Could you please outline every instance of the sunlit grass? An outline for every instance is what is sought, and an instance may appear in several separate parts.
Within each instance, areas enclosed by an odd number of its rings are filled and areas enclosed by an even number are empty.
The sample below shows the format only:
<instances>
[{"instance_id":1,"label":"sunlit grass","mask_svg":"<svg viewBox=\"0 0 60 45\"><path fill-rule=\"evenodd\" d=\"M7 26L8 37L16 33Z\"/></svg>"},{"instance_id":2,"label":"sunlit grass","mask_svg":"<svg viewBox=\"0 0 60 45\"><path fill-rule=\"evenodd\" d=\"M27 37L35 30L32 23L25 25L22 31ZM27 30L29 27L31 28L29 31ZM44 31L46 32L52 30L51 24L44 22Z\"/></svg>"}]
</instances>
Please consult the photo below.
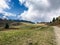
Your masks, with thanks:
<instances>
[{"instance_id":1,"label":"sunlit grass","mask_svg":"<svg viewBox=\"0 0 60 45\"><path fill-rule=\"evenodd\" d=\"M53 28L48 26L44 26L32 25L19 25L21 26L16 26L13 28L20 28L15 30L16 29L6 29L8 30L4 29L6 31L0 31L0 45L56 45L54 33ZM13 27L13 26L12 25L12 27Z\"/></svg>"}]
</instances>

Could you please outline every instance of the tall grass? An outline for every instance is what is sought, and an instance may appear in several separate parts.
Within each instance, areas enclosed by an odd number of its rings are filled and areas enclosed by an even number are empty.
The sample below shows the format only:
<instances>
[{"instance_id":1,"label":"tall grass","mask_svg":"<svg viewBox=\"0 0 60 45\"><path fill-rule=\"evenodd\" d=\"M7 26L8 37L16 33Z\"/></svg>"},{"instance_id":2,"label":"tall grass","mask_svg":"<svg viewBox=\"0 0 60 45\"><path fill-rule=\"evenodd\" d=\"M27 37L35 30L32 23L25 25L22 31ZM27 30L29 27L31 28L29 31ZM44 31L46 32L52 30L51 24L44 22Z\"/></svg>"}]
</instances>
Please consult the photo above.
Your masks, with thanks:
<instances>
[{"instance_id":1,"label":"tall grass","mask_svg":"<svg viewBox=\"0 0 60 45\"><path fill-rule=\"evenodd\" d=\"M21 26L17 26L17 28L20 28L15 30L15 29L13 30L13 29L10 30L10 29L7 29L7 30L6 29L3 29L7 31L0 31L0 45L56 45L56 42L55 42L55 36L54 36L54 32L52 27L49 27L49 26L47 27L47 26L45 27L45 26L36 26L36 25L21 25ZM8 32L7 30L9 30ZM16 28L16 27L15 27Z\"/></svg>"}]
</instances>

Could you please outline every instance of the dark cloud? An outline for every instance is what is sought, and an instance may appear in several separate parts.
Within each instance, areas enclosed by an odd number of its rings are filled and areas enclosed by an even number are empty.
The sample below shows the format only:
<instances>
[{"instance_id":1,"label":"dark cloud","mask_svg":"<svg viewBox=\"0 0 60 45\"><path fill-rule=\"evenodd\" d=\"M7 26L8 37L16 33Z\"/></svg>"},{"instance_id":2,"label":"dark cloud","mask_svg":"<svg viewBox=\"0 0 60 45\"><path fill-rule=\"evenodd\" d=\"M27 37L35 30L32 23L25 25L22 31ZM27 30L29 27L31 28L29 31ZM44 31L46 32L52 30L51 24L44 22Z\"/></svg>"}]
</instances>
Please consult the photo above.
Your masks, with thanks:
<instances>
[{"instance_id":1,"label":"dark cloud","mask_svg":"<svg viewBox=\"0 0 60 45\"><path fill-rule=\"evenodd\" d=\"M60 8L60 0L49 0L51 6L50 7L51 10L55 10Z\"/></svg>"}]
</instances>

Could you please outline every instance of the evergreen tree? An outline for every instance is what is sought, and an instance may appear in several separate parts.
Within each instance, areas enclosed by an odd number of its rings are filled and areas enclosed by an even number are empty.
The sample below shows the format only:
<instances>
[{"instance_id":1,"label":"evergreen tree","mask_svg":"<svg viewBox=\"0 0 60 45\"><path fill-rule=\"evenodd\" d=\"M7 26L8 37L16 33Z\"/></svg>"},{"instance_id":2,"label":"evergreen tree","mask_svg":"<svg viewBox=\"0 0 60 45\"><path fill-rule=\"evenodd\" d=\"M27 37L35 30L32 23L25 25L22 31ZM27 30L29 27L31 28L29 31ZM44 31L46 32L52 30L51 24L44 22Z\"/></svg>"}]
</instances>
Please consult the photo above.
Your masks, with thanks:
<instances>
[{"instance_id":1,"label":"evergreen tree","mask_svg":"<svg viewBox=\"0 0 60 45\"><path fill-rule=\"evenodd\" d=\"M5 29L9 29L9 24L7 22L5 25Z\"/></svg>"},{"instance_id":2,"label":"evergreen tree","mask_svg":"<svg viewBox=\"0 0 60 45\"><path fill-rule=\"evenodd\" d=\"M56 18L57 21L60 19Z\"/></svg>"},{"instance_id":3,"label":"evergreen tree","mask_svg":"<svg viewBox=\"0 0 60 45\"><path fill-rule=\"evenodd\" d=\"M57 19L53 18L52 22L55 22L56 20Z\"/></svg>"}]
</instances>

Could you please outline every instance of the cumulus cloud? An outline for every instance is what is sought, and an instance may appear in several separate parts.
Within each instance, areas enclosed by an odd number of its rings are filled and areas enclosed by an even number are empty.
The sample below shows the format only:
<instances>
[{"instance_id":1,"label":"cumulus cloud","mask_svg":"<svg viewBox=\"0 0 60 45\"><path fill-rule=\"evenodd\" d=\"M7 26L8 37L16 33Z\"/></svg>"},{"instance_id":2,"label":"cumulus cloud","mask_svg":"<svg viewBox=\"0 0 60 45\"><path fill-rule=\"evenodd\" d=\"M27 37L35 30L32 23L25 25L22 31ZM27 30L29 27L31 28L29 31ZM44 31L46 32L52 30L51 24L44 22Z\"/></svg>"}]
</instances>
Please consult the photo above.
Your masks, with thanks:
<instances>
[{"instance_id":1,"label":"cumulus cloud","mask_svg":"<svg viewBox=\"0 0 60 45\"><path fill-rule=\"evenodd\" d=\"M11 0L0 0L0 13L5 12L4 10L6 9L10 9L8 2Z\"/></svg>"},{"instance_id":2,"label":"cumulus cloud","mask_svg":"<svg viewBox=\"0 0 60 45\"><path fill-rule=\"evenodd\" d=\"M8 9L12 8L9 6L9 2L12 0L0 0L0 14L1 14L4 16L1 18L5 19L5 18L9 19L6 17L13 16L17 16L15 14L8 12L4 11L7 9Z\"/></svg>"},{"instance_id":3,"label":"cumulus cloud","mask_svg":"<svg viewBox=\"0 0 60 45\"><path fill-rule=\"evenodd\" d=\"M32 21L36 22L37 21L48 21L52 20L53 16L54 17L60 16L59 13L60 15L60 0L19 0L21 4L23 4L29 9L26 11L24 11L24 13L23 13L17 17L20 18L24 20Z\"/></svg>"},{"instance_id":4,"label":"cumulus cloud","mask_svg":"<svg viewBox=\"0 0 60 45\"><path fill-rule=\"evenodd\" d=\"M0 9L7 9L5 8L10 9L8 2L12 1L10 0L0 0Z\"/></svg>"},{"instance_id":5,"label":"cumulus cloud","mask_svg":"<svg viewBox=\"0 0 60 45\"><path fill-rule=\"evenodd\" d=\"M0 13L3 15L2 19L8 19L8 17L12 17L10 16L15 17L16 17L16 14L15 14L8 12L5 11L4 13L4 11Z\"/></svg>"}]
</instances>

